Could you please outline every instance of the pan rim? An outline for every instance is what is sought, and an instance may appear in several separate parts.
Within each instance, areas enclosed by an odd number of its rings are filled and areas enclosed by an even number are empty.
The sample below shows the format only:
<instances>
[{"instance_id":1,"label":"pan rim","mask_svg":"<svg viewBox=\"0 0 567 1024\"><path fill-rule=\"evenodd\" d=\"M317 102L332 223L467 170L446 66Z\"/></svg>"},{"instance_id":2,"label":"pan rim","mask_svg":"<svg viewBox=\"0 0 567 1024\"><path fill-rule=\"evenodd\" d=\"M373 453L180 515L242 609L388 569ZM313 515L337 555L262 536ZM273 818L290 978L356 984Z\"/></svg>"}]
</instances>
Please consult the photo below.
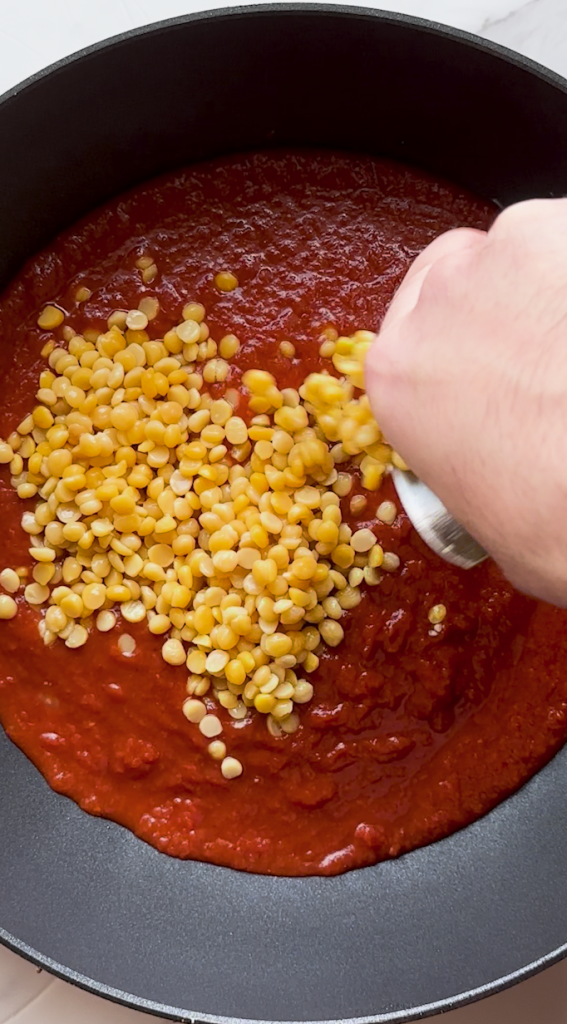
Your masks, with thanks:
<instances>
[{"instance_id":1,"label":"pan rim","mask_svg":"<svg viewBox=\"0 0 567 1024\"><path fill-rule=\"evenodd\" d=\"M251 16L268 16L275 13L296 15L325 14L405 25L419 29L429 34L448 38L483 52L488 52L508 63L537 76L567 94L567 78L536 61L508 47L473 33L431 19L359 5L329 2L314 2L310 0L278 0L274 2L269 2L228 6L210 9L159 20L118 33L79 49L51 63L0 94L0 110L12 99L39 83L45 78L56 74L68 66L95 55L104 50L111 50L131 39L152 34L158 35L177 26L204 21L244 18Z\"/></svg>"},{"instance_id":2,"label":"pan rim","mask_svg":"<svg viewBox=\"0 0 567 1024\"><path fill-rule=\"evenodd\" d=\"M170 1005L158 1003L112 987L66 967L34 949L0 927L0 944L62 981L68 982L78 988L117 1004L165 1019L196 1024L405 1024L455 1010L506 990L532 977L567 958L567 943L524 966L491 982L444 999L390 1013L349 1018L334 1018L296 1021L288 1020L276 1022L258 1018L246 1018L209 1014L198 1011L187 1011Z\"/></svg>"},{"instance_id":3,"label":"pan rim","mask_svg":"<svg viewBox=\"0 0 567 1024\"><path fill-rule=\"evenodd\" d=\"M490 54L507 64L533 75L567 95L567 79L551 69L507 47L470 32L422 17L363 6L350 6L343 3L302 1L297 2L274 2L222 7L159 20L116 34L73 52L37 71L0 95L0 112L22 94L32 90L46 78L57 75L69 66L80 64L105 51L110 51L134 39L150 35L158 36L179 26L206 21L222 21L252 17L268 17L272 14L302 16L315 15L362 19L414 28L426 34L451 40L471 49ZM275 1024L269 1020L218 1015L186 1010L140 997L97 981L54 960L0 927L0 944L57 978L85 991L126 1007L167 1019L200 1024ZM485 984L445 998L403 1010L357 1017L293 1021L279 1021L278 1024L403 1024L457 1009L510 988L567 958L567 942L512 972ZM504 802L510 805L533 780L529 781ZM429 845L438 846L446 842L451 836ZM536 775L542 775L559 754ZM483 818L490 818L497 807Z\"/></svg>"}]
</instances>

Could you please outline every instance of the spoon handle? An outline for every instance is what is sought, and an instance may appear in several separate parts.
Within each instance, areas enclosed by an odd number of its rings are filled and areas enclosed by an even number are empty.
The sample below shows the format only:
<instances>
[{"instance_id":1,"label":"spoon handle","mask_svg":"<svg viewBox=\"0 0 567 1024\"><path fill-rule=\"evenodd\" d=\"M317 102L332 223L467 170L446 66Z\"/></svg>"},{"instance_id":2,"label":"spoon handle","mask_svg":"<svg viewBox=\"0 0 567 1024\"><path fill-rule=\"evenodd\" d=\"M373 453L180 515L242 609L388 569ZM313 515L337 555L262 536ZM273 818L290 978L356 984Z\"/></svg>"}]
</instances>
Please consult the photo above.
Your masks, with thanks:
<instances>
[{"instance_id":1,"label":"spoon handle","mask_svg":"<svg viewBox=\"0 0 567 1024\"><path fill-rule=\"evenodd\" d=\"M488 557L486 552L462 525L455 520L437 496L422 482L414 474L394 468L392 474L397 493L409 519L419 535L430 548L448 563L467 569L476 566Z\"/></svg>"}]
</instances>

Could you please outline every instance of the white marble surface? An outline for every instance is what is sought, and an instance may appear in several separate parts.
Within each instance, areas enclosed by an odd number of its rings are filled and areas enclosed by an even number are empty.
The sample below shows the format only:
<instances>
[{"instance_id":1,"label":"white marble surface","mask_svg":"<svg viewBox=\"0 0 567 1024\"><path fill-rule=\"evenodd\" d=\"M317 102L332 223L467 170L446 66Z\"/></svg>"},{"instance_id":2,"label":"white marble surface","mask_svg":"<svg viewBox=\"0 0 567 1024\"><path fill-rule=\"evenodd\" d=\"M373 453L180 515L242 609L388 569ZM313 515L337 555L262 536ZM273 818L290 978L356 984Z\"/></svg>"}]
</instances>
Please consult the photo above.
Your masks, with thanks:
<instances>
[{"instance_id":1,"label":"white marble surface","mask_svg":"<svg viewBox=\"0 0 567 1024\"><path fill-rule=\"evenodd\" d=\"M105 0L0 0L0 93L46 65L90 43L141 24L206 8L227 6L225 0L211 0L198 3L187 0ZM384 9L418 15L472 31L516 49L567 76L567 0L384 0L374 5ZM144 1024L150 1017L113 1005L52 978L0 947L0 1024L110 1024ZM567 961L509 991L443 1016L443 1024L567 1024Z\"/></svg>"}]
</instances>

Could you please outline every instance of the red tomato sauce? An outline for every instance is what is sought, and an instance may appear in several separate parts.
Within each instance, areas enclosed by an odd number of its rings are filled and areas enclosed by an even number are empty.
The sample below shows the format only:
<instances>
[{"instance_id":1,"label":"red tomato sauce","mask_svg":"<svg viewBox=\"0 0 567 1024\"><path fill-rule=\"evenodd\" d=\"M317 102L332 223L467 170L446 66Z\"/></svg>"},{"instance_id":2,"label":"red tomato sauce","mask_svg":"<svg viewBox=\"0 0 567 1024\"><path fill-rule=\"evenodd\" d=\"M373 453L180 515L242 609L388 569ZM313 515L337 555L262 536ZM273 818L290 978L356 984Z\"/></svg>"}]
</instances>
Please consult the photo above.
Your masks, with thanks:
<instances>
[{"instance_id":1,"label":"red tomato sauce","mask_svg":"<svg viewBox=\"0 0 567 1024\"><path fill-rule=\"evenodd\" d=\"M110 634L93 632L86 646L70 652L60 641L46 649L36 630L39 613L21 602L16 619L0 622L0 719L9 737L32 759L53 788L92 813L118 821L166 854L275 874L332 874L387 858L440 838L480 816L511 793L551 758L567 737L567 614L516 594L490 562L469 573L446 566L419 541L402 512L391 527L374 523L375 501L396 496L387 484L352 524L373 526L383 547L400 555L401 569L367 590L360 606L344 615L345 641L326 653L313 676L314 701L299 708L301 725L294 735L272 738L258 713L239 723L209 702L222 721L227 748L245 765L242 777L227 782L206 751L208 741L182 715L187 670L163 663L160 637L121 621ZM338 154L277 152L231 158L177 172L116 199L67 232L26 266L0 300L0 435L8 436L32 405L46 336L35 325L42 303L57 300L74 329L103 328L112 309L136 307L143 294L157 295L162 312L149 328L152 338L177 323L186 300L203 301L213 339L234 331L243 342L228 383L233 387L247 366L270 368L281 386L297 386L308 371L320 365L318 336L331 323L341 332L376 328L413 257L441 231L458 225L489 226L495 208L423 174L392 163ZM5 467L0 471L0 567L30 565L27 536L19 525L24 504L13 494ZM160 276L146 288L134 262L147 252L156 260ZM212 281L221 268L237 273L239 289L220 295ZM426 612L437 602L447 605L447 618L438 634L429 625ZM136 636L136 654L126 658L116 643L122 631ZM297 356L291 362L278 354L280 340L293 339ZM78 307L73 295L80 284L92 289L91 299Z\"/></svg>"}]
</instances>

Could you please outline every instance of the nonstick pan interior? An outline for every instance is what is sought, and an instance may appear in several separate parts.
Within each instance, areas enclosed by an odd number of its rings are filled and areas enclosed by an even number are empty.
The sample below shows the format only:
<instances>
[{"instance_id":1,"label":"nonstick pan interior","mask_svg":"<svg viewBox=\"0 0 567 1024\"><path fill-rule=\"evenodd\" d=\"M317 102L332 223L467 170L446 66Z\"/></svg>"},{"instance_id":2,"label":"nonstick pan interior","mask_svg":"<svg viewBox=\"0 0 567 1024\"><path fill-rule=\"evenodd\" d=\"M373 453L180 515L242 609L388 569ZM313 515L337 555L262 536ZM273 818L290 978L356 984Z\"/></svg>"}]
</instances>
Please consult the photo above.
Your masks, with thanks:
<instances>
[{"instance_id":1,"label":"nonstick pan interior","mask_svg":"<svg viewBox=\"0 0 567 1024\"><path fill-rule=\"evenodd\" d=\"M167 858L112 823L90 817L49 789L37 771L2 733L0 739L0 939L44 967L102 995L176 1019L294 1021L351 1020L404 1021L454 1007L528 975L567 952L567 877L565 862L567 755L565 751L523 789L481 821L443 841L394 861L334 878L277 879ZM0 224L0 284L5 284L24 259L90 208L134 183L178 165L224 153L271 145L320 146L391 156L428 169L503 204L531 196L562 194L567 177L567 92L563 81L533 64L475 38L414 19L358 9L299 4L191 16L129 34L70 58L7 95L0 103Z\"/></svg>"}]
</instances>

